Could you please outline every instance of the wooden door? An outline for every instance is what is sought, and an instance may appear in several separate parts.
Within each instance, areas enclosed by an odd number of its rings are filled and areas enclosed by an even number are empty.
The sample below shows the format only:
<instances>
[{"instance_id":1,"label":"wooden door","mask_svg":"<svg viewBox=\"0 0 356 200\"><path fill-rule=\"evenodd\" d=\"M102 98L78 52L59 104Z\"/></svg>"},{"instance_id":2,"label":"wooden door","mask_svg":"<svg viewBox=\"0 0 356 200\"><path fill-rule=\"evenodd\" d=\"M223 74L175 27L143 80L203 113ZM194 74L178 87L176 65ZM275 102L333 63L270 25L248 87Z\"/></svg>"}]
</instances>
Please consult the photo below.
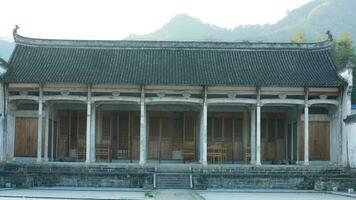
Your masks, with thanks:
<instances>
[{"instance_id":1,"label":"wooden door","mask_svg":"<svg viewBox=\"0 0 356 200\"><path fill-rule=\"evenodd\" d=\"M197 125L196 118L197 120L196 113L192 112L185 112L183 115L183 122L182 126L183 130L182 137L182 145L183 159L186 161L195 161L196 159L196 137Z\"/></svg>"},{"instance_id":2,"label":"wooden door","mask_svg":"<svg viewBox=\"0 0 356 200\"><path fill-rule=\"evenodd\" d=\"M329 140L329 123L327 122L315 122L311 123L309 128L310 130L310 136L309 134L310 139L309 144L310 142L310 160L328 160L330 159L330 155L329 148L330 147Z\"/></svg>"},{"instance_id":3,"label":"wooden door","mask_svg":"<svg viewBox=\"0 0 356 200\"><path fill-rule=\"evenodd\" d=\"M171 117L164 117L160 119L160 136L161 136L159 140L160 140L159 145L160 143L160 160L168 160L172 159L173 145L173 118Z\"/></svg>"},{"instance_id":4,"label":"wooden door","mask_svg":"<svg viewBox=\"0 0 356 200\"><path fill-rule=\"evenodd\" d=\"M118 126L116 135L117 140L115 141L117 142L116 147L117 155L117 159L124 159L124 160L129 158L129 149L131 142L130 138L129 137L129 113L127 112L119 112L118 117ZM115 152L112 153L115 154Z\"/></svg>"},{"instance_id":5,"label":"wooden door","mask_svg":"<svg viewBox=\"0 0 356 200\"><path fill-rule=\"evenodd\" d=\"M129 136L130 144L130 152L129 154L131 158L131 160L139 160L140 148L140 113L138 112L130 112L130 116L129 118L130 120L129 125L130 129Z\"/></svg>"},{"instance_id":6,"label":"wooden door","mask_svg":"<svg viewBox=\"0 0 356 200\"><path fill-rule=\"evenodd\" d=\"M160 133L160 118L158 117L150 117L149 120L149 128L148 151L149 149L148 155L148 159L151 160L159 160L159 151L160 147L159 143Z\"/></svg>"},{"instance_id":7,"label":"wooden door","mask_svg":"<svg viewBox=\"0 0 356 200\"><path fill-rule=\"evenodd\" d=\"M330 123L328 122L309 122L309 160L313 160L326 161L330 160ZM299 140L301 145L300 144L299 150L300 148L299 154L300 152L300 160L304 160L304 122L302 122L300 128L301 132Z\"/></svg>"},{"instance_id":8,"label":"wooden door","mask_svg":"<svg viewBox=\"0 0 356 200\"><path fill-rule=\"evenodd\" d=\"M37 118L27 118L17 117L16 119L15 132L15 147L14 156L17 157L36 157L37 153L37 146L38 122Z\"/></svg>"}]
</instances>

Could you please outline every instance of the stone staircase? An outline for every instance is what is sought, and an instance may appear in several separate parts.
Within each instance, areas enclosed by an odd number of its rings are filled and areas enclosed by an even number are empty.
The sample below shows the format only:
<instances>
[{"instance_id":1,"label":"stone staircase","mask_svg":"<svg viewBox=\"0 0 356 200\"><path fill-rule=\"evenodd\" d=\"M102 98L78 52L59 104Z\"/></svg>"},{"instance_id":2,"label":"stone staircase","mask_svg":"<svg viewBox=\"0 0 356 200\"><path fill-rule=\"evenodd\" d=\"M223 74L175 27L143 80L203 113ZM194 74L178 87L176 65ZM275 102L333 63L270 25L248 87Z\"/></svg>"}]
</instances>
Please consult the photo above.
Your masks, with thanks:
<instances>
[{"instance_id":1,"label":"stone staircase","mask_svg":"<svg viewBox=\"0 0 356 200\"><path fill-rule=\"evenodd\" d=\"M190 189L191 187L191 185L190 174L180 173L158 173L160 174L155 174L156 178L156 188L159 189Z\"/></svg>"},{"instance_id":2,"label":"stone staircase","mask_svg":"<svg viewBox=\"0 0 356 200\"><path fill-rule=\"evenodd\" d=\"M345 191L349 188L356 188L356 170L351 169L339 166L314 166L282 165L278 166L266 165L261 166L241 165L211 165L205 166L196 164L188 165L147 165L143 166L134 164L99 164L87 165L83 163L44 163L40 164L8 163L2 163L0 166L0 187L11 185L11 187L51 187L55 186L76 187L142 188L149 189L159 188L170 189L202 189L213 188L236 189L292 189L309 190L313 189L328 190L336 186L341 190Z\"/></svg>"}]
</instances>

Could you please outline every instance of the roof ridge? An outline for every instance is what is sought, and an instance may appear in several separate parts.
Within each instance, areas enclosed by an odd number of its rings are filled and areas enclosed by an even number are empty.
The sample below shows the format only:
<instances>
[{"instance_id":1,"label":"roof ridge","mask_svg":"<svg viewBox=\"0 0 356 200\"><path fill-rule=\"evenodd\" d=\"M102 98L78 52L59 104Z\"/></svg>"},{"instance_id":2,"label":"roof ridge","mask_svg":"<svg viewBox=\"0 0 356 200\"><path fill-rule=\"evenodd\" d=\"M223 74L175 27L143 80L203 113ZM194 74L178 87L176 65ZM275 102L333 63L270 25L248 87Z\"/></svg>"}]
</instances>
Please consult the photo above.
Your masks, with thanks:
<instances>
[{"instance_id":1,"label":"roof ridge","mask_svg":"<svg viewBox=\"0 0 356 200\"><path fill-rule=\"evenodd\" d=\"M58 39L47 39L24 37L15 32L14 35L14 40L16 44L23 45L31 46L48 47L62 47L95 48L156 48L160 49L164 48L171 49L169 48L180 49L294 49L298 50L302 49L306 50L325 49L331 49L331 40L326 40L321 42L313 43L308 43L270 42L223 42L189 41L160 41L138 40L80 40Z\"/></svg>"}]
</instances>

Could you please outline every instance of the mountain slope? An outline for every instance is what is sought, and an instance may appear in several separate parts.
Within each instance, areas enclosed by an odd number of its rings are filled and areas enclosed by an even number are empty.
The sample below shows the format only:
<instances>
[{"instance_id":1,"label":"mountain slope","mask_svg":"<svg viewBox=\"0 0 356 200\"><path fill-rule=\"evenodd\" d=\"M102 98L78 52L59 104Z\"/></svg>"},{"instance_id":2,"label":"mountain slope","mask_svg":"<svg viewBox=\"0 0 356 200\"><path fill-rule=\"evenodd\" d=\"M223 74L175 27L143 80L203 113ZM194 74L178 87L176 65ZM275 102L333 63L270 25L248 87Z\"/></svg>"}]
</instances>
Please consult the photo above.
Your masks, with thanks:
<instances>
[{"instance_id":1,"label":"mountain slope","mask_svg":"<svg viewBox=\"0 0 356 200\"><path fill-rule=\"evenodd\" d=\"M355 42L356 40L356 13L353 8L356 8L356 0L314 0L292 11L284 18L275 24L269 25L257 25L239 26L232 30L225 29L203 23L199 20L184 14L178 15L160 29L152 33L145 35L134 35L127 38L128 39L151 40L197 40L228 41L240 41L244 40L257 41L289 41L292 35L293 29L298 28L307 34L309 41L315 41L315 38L320 36L324 37L326 30L330 30L336 36L343 32L349 32Z\"/></svg>"},{"instance_id":2,"label":"mountain slope","mask_svg":"<svg viewBox=\"0 0 356 200\"><path fill-rule=\"evenodd\" d=\"M8 60L11 55L12 51L14 47L14 43L6 40L0 39L0 58L2 58L6 60Z\"/></svg>"}]
</instances>

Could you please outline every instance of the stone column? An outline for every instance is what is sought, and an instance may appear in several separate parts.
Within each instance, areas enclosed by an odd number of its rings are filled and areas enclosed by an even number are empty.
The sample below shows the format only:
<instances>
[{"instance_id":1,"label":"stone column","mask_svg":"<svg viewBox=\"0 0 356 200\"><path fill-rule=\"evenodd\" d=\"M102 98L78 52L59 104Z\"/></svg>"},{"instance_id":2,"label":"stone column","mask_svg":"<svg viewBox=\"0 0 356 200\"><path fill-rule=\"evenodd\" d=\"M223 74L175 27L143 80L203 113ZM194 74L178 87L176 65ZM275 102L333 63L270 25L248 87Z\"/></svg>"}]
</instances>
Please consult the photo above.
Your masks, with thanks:
<instances>
[{"instance_id":1,"label":"stone column","mask_svg":"<svg viewBox=\"0 0 356 200\"><path fill-rule=\"evenodd\" d=\"M84 162L89 163L91 162L91 153L92 155L91 148L91 91L90 86L88 86L87 107L87 112L86 129L86 161Z\"/></svg>"},{"instance_id":2,"label":"stone column","mask_svg":"<svg viewBox=\"0 0 356 200\"><path fill-rule=\"evenodd\" d=\"M256 108L256 165L261 165L261 106L259 103Z\"/></svg>"},{"instance_id":3,"label":"stone column","mask_svg":"<svg viewBox=\"0 0 356 200\"><path fill-rule=\"evenodd\" d=\"M51 161L54 161L54 129L55 131L54 126L55 122L54 117L55 119L54 114L54 110L52 105L51 113L51 117L52 119L51 124L52 122L51 133Z\"/></svg>"},{"instance_id":4,"label":"stone column","mask_svg":"<svg viewBox=\"0 0 356 200\"><path fill-rule=\"evenodd\" d=\"M204 87L204 93L203 106L201 112L201 129L200 134L201 132L201 142L200 140L201 145L200 146L201 158L200 160L202 165L207 165L208 152L207 145L207 89L208 88Z\"/></svg>"},{"instance_id":5,"label":"stone column","mask_svg":"<svg viewBox=\"0 0 356 200\"><path fill-rule=\"evenodd\" d=\"M143 165L146 163L147 159L147 141L146 122L146 112L145 97L145 93L144 86L142 86L141 89L141 93L140 112L140 159L139 164Z\"/></svg>"},{"instance_id":6,"label":"stone column","mask_svg":"<svg viewBox=\"0 0 356 200\"><path fill-rule=\"evenodd\" d=\"M306 102L304 110L304 165L309 165L309 106Z\"/></svg>"},{"instance_id":7,"label":"stone column","mask_svg":"<svg viewBox=\"0 0 356 200\"><path fill-rule=\"evenodd\" d=\"M256 114L256 150L255 148L256 154L256 165L261 165L261 90L258 86L257 91L257 97Z\"/></svg>"},{"instance_id":8,"label":"stone column","mask_svg":"<svg viewBox=\"0 0 356 200\"><path fill-rule=\"evenodd\" d=\"M50 109L49 105L46 105L45 110L45 142L44 157L44 161L48 162L49 158L48 160L49 148L49 121Z\"/></svg>"},{"instance_id":9,"label":"stone column","mask_svg":"<svg viewBox=\"0 0 356 200\"><path fill-rule=\"evenodd\" d=\"M90 157L89 155L90 162L95 162L96 160L96 105L93 103L91 107L91 117L90 121L91 121L90 127L91 125L90 136Z\"/></svg>"},{"instance_id":10,"label":"stone column","mask_svg":"<svg viewBox=\"0 0 356 200\"><path fill-rule=\"evenodd\" d=\"M38 113L38 131L37 152L37 162L42 162L42 130L43 106L43 94L42 87L40 84L39 88Z\"/></svg>"},{"instance_id":11,"label":"stone column","mask_svg":"<svg viewBox=\"0 0 356 200\"><path fill-rule=\"evenodd\" d=\"M251 122L250 126L251 134L251 164L255 164L256 162L256 108L254 107L252 108L251 109L251 118L250 122Z\"/></svg>"}]
</instances>

